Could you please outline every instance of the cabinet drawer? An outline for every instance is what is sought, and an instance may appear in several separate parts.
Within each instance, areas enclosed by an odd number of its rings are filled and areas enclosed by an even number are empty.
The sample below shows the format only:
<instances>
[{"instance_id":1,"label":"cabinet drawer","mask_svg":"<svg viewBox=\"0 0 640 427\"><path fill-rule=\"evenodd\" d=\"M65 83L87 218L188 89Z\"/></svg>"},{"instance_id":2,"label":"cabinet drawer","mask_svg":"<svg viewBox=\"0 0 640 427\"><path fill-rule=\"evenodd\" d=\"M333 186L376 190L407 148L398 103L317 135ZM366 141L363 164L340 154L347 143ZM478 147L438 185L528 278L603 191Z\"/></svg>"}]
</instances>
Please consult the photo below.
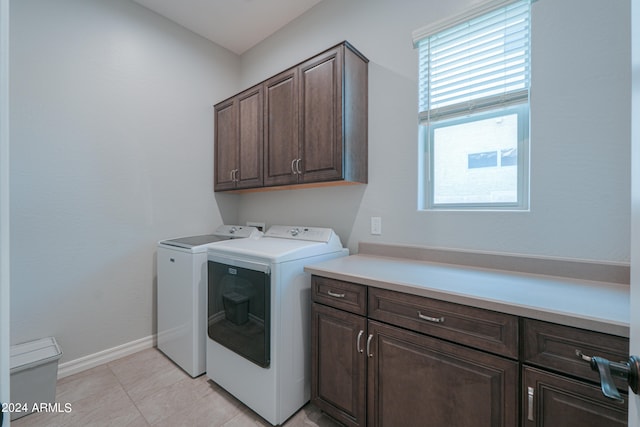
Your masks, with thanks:
<instances>
[{"instance_id":1,"label":"cabinet drawer","mask_svg":"<svg viewBox=\"0 0 640 427\"><path fill-rule=\"evenodd\" d=\"M353 313L362 315L366 315L367 309L366 305L367 301L367 287L362 285L316 276L312 276L312 300L316 302Z\"/></svg>"},{"instance_id":2,"label":"cabinet drawer","mask_svg":"<svg viewBox=\"0 0 640 427\"><path fill-rule=\"evenodd\" d=\"M517 359L518 355L518 318L515 316L448 302L376 288L369 288L368 317L423 333L512 358Z\"/></svg>"},{"instance_id":3,"label":"cabinet drawer","mask_svg":"<svg viewBox=\"0 0 640 427\"><path fill-rule=\"evenodd\" d=\"M625 338L531 319L524 319L524 333L523 362L554 370L560 373L574 376L599 383L599 374L591 369L590 364L575 354L577 350L588 356L599 356L615 362L627 361L629 353L629 340ZM628 387L623 379L614 378L616 384L621 391L627 391Z\"/></svg>"}]
</instances>

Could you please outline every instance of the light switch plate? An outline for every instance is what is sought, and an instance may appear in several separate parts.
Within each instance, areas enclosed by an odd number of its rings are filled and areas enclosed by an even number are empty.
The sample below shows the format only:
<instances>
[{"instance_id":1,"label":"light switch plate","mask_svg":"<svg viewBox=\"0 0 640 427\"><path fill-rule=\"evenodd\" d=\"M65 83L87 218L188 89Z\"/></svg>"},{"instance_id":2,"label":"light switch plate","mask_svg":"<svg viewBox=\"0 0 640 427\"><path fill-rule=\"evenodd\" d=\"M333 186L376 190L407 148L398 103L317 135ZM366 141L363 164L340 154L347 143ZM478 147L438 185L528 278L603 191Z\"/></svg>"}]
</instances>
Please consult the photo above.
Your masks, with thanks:
<instances>
[{"instance_id":1,"label":"light switch plate","mask_svg":"<svg viewBox=\"0 0 640 427\"><path fill-rule=\"evenodd\" d=\"M381 217L371 217L371 234L374 235L381 235L382 233L382 221Z\"/></svg>"}]
</instances>

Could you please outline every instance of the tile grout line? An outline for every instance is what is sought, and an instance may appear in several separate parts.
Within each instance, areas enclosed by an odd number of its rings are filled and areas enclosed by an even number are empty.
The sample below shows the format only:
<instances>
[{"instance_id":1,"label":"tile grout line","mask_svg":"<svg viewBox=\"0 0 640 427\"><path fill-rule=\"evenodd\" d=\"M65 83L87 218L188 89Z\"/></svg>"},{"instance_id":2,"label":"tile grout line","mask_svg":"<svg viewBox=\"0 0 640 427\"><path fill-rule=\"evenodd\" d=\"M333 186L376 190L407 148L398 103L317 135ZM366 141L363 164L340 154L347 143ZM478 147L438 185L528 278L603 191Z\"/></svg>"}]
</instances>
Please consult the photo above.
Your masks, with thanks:
<instances>
[{"instance_id":1,"label":"tile grout line","mask_svg":"<svg viewBox=\"0 0 640 427\"><path fill-rule=\"evenodd\" d=\"M129 393L127 389L111 366L111 362L104 363L114 377L131 403L135 408L138 413L144 421L146 425L150 427L151 425L149 421L142 412L132 397ZM116 360L121 360L120 358Z\"/></svg>"}]
</instances>

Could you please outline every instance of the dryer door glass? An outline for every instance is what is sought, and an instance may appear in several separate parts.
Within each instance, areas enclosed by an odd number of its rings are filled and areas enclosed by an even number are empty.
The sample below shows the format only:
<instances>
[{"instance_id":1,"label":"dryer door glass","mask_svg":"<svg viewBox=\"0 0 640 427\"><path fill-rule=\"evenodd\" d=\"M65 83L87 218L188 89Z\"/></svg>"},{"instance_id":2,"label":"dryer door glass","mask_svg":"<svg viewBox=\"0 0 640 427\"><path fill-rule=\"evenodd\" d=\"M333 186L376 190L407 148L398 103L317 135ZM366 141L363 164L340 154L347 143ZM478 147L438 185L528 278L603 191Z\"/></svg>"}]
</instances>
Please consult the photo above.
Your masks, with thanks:
<instances>
[{"instance_id":1,"label":"dryer door glass","mask_svg":"<svg viewBox=\"0 0 640 427\"><path fill-rule=\"evenodd\" d=\"M262 367L268 367L270 363L270 279L269 273L222 263L209 260L208 265L208 336L213 340Z\"/></svg>"}]
</instances>

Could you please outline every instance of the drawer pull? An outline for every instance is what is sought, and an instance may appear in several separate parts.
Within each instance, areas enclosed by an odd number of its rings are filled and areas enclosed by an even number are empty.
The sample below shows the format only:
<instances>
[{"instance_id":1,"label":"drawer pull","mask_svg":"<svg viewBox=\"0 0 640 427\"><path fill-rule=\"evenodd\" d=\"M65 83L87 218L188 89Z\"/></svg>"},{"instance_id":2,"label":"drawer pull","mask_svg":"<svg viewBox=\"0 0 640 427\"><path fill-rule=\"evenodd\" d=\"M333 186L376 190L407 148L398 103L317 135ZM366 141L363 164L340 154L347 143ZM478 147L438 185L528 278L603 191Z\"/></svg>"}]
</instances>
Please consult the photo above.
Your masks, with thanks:
<instances>
[{"instance_id":1,"label":"drawer pull","mask_svg":"<svg viewBox=\"0 0 640 427\"><path fill-rule=\"evenodd\" d=\"M371 333L368 337L367 342L367 354L370 359L371 357L372 359L373 355L370 351L371 342L373 338L373 336Z\"/></svg>"},{"instance_id":2,"label":"drawer pull","mask_svg":"<svg viewBox=\"0 0 640 427\"><path fill-rule=\"evenodd\" d=\"M417 313L419 318L423 320L435 323L442 323L446 320L445 319L444 317L432 317L424 315L419 311Z\"/></svg>"},{"instance_id":3,"label":"drawer pull","mask_svg":"<svg viewBox=\"0 0 640 427\"><path fill-rule=\"evenodd\" d=\"M345 296L345 294L343 293L335 293L330 290L329 289L328 294L329 296L337 298L344 298Z\"/></svg>"},{"instance_id":4,"label":"drawer pull","mask_svg":"<svg viewBox=\"0 0 640 427\"><path fill-rule=\"evenodd\" d=\"M590 363L592 361L592 357L586 355L581 352L580 350L576 349L575 352L576 356L585 361Z\"/></svg>"},{"instance_id":5,"label":"drawer pull","mask_svg":"<svg viewBox=\"0 0 640 427\"><path fill-rule=\"evenodd\" d=\"M533 413L534 395L534 391L533 387L528 387L528 393L527 391L528 397L528 420L530 421L534 421Z\"/></svg>"},{"instance_id":6,"label":"drawer pull","mask_svg":"<svg viewBox=\"0 0 640 427\"><path fill-rule=\"evenodd\" d=\"M364 332L363 330L360 330L357 339L357 349L358 353L363 353L363 350L360 345L361 339Z\"/></svg>"}]
</instances>

